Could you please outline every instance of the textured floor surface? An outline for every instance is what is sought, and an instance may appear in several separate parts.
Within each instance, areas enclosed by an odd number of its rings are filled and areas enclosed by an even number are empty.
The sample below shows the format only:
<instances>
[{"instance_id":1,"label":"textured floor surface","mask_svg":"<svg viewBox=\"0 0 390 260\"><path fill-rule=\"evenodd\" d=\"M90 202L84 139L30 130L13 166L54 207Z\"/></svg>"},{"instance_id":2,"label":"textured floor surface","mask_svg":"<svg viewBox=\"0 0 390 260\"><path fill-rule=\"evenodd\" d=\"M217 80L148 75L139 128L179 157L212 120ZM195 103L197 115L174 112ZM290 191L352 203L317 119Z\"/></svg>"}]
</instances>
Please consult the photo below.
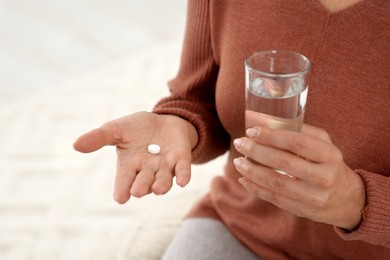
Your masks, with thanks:
<instances>
[{"instance_id":1,"label":"textured floor surface","mask_svg":"<svg viewBox=\"0 0 390 260\"><path fill-rule=\"evenodd\" d=\"M174 76L178 65L185 11L185 1L100 1L84 0L54 1L0 0L0 197L0 259L8 260L41 259L157 259L180 222L180 218L197 198L206 191L211 177L221 172L223 157L213 162L193 168L193 181L184 189L174 187L171 193L160 197L150 195L141 199L133 199L125 205L118 205L113 201L112 196L116 157L114 148L108 147L94 154L79 154L72 150L72 143L78 135L109 120L140 110L150 110L158 99L167 94L166 81Z\"/></svg>"}]
</instances>

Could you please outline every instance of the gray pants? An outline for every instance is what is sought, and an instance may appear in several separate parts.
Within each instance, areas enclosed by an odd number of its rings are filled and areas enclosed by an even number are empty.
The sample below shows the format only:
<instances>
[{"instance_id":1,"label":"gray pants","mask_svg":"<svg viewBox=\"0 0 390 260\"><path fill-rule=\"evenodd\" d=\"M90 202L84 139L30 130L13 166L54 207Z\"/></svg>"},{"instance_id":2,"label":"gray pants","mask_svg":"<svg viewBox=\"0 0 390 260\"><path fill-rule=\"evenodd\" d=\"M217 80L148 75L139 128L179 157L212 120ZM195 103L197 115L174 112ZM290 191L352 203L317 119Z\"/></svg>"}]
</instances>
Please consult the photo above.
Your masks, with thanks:
<instances>
[{"instance_id":1,"label":"gray pants","mask_svg":"<svg viewBox=\"0 0 390 260\"><path fill-rule=\"evenodd\" d=\"M227 229L220 221L207 218L193 218L185 220L172 241L167 250L162 258L164 260L233 260L258 260L259 258L252 252L240 243Z\"/></svg>"}]
</instances>

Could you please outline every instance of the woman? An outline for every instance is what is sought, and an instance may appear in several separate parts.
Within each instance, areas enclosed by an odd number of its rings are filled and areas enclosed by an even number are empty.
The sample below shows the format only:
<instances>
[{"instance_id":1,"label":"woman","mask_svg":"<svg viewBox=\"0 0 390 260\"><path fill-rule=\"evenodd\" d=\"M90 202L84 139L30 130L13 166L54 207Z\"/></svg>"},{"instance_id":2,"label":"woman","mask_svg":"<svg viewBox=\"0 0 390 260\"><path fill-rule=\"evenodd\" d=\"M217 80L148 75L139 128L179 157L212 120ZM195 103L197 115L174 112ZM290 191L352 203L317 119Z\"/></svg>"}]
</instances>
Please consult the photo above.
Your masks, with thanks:
<instances>
[{"instance_id":1,"label":"woman","mask_svg":"<svg viewBox=\"0 0 390 260\"><path fill-rule=\"evenodd\" d=\"M214 178L209 193L193 207L165 255L165 259L311 259L315 258L374 259L390 258L390 141L388 133L390 126L390 73L388 68L390 59L390 3L385 0L350 0L346 1L312 0L279 1L255 0L241 1L189 0L187 25L180 69L176 77L169 84L171 96L161 100L151 113L140 112L110 122L81 136L75 143L75 149L82 152L92 152L106 145L117 145L119 165L115 185L115 200L123 204L132 196L140 197L150 193L163 194L169 191L174 176L178 185L185 186L190 180L190 164L207 162L228 150L229 154L224 176ZM243 60L252 52L269 49L285 49L305 54L313 63L304 126L300 133L256 127L244 131L244 73ZM155 142L162 147L159 155L147 153L147 146ZM296 178L275 173L271 168L277 168ZM246 161L245 154L265 166Z\"/></svg>"}]
</instances>

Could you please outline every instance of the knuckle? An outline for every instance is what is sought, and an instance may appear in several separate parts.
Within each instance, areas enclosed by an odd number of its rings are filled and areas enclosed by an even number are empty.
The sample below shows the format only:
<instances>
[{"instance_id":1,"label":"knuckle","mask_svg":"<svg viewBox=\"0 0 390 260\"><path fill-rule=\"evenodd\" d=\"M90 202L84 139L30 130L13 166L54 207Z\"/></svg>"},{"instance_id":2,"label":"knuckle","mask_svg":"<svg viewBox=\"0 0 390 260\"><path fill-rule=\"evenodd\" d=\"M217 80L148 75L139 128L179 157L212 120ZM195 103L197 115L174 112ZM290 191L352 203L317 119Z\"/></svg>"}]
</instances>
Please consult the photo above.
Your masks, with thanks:
<instances>
[{"instance_id":1,"label":"knuckle","mask_svg":"<svg viewBox=\"0 0 390 260\"><path fill-rule=\"evenodd\" d=\"M254 142L246 138L244 138L243 141L242 149L245 151L249 151L253 150L254 143L252 143Z\"/></svg>"},{"instance_id":2,"label":"knuckle","mask_svg":"<svg viewBox=\"0 0 390 260\"><path fill-rule=\"evenodd\" d=\"M166 176L166 175L164 176L156 176L155 178L155 182L166 184L167 184L171 183L172 179L172 177L170 176Z\"/></svg>"},{"instance_id":3,"label":"knuckle","mask_svg":"<svg viewBox=\"0 0 390 260\"><path fill-rule=\"evenodd\" d=\"M343 155L340 150L337 149L336 148L332 154L333 156L333 160L337 162L342 162L344 160Z\"/></svg>"},{"instance_id":4,"label":"knuckle","mask_svg":"<svg viewBox=\"0 0 390 260\"><path fill-rule=\"evenodd\" d=\"M240 168L240 172L248 177L253 181L256 183L261 182L261 175L258 174L258 169L256 165L252 163L248 162L245 163L244 162Z\"/></svg>"},{"instance_id":5,"label":"knuckle","mask_svg":"<svg viewBox=\"0 0 390 260\"><path fill-rule=\"evenodd\" d=\"M335 177L334 179L333 175L329 174L330 175L323 175L319 176L319 184L321 188L327 190L333 187L335 183Z\"/></svg>"},{"instance_id":6,"label":"knuckle","mask_svg":"<svg viewBox=\"0 0 390 260\"><path fill-rule=\"evenodd\" d=\"M118 185L122 185L122 187L125 183L126 185L130 180L130 176L129 176L125 174L118 174L115 179L115 183Z\"/></svg>"},{"instance_id":7,"label":"knuckle","mask_svg":"<svg viewBox=\"0 0 390 260\"><path fill-rule=\"evenodd\" d=\"M122 169L118 169L115 178L115 183L120 184L128 184L132 182L134 180L135 176L127 171Z\"/></svg>"},{"instance_id":8,"label":"knuckle","mask_svg":"<svg viewBox=\"0 0 390 260\"><path fill-rule=\"evenodd\" d=\"M244 161L243 162L240 166L241 171L242 171L249 175L250 177L251 175L251 178L255 177L254 171L254 167L252 163Z\"/></svg>"},{"instance_id":9,"label":"knuckle","mask_svg":"<svg viewBox=\"0 0 390 260\"><path fill-rule=\"evenodd\" d=\"M277 168L280 169L290 169L291 167L291 162L288 156L284 153L278 153L278 154L275 158L275 163Z\"/></svg>"},{"instance_id":10,"label":"knuckle","mask_svg":"<svg viewBox=\"0 0 390 260\"><path fill-rule=\"evenodd\" d=\"M330 142L331 142L331 139L328 133L323 129L319 129L318 134L318 138L325 141Z\"/></svg>"},{"instance_id":11,"label":"knuckle","mask_svg":"<svg viewBox=\"0 0 390 260\"><path fill-rule=\"evenodd\" d=\"M276 191L280 191L283 187L283 181L281 177L282 177L281 175L275 172L274 176L272 177L270 182L270 186L273 192L271 193L274 193Z\"/></svg>"},{"instance_id":12,"label":"knuckle","mask_svg":"<svg viewBox=\"0 0 390 260\"><path fill-rule=\"evenodd\" d=\"M337 164L342 163L344 161L344 157L341 151L335 147L334 146L331 150L325 153L324 154L324 160L330 162L328 163Z\"/></svg>"},{"instance_id":13,"label":"knuckle","mask_svg":"<svg viewBox=\"0 0 390 260\"><path fill-rule=\"evenodd\" d=\"M302 149L307 147L308 145L307 140L304 135L298 134L299 133L295 134L293 138L292 138L290 143L289 144L289 148L294 151L294 150L298 149Z\"/></svg>"},{"instance_id":14,"label":"knuckle","mask_svg":"<svg viewBox=\"0 0 390 260\"><path fill-rule=\"evenodd\" d=\"M328 193L323 193L315 197L314 198L314 204L317 209L322 210L326 209L327 205L328 205L329 197Z\"/></svg>"}]
</instances>

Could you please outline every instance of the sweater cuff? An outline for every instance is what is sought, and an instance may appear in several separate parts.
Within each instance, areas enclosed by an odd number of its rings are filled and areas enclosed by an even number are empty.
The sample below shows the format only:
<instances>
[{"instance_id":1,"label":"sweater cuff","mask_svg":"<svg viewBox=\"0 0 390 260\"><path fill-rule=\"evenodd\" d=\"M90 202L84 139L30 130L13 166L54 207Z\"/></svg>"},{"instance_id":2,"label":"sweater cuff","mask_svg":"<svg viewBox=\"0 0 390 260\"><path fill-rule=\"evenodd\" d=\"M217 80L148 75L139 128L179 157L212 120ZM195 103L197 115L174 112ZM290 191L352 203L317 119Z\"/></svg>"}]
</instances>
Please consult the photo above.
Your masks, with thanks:
<instances>
[{"instance_id":1,"label":"sweater cuff","mask_svg":"<svg viewBox=\"0 0 390 260\"><path fill-rule=\"evenodd\" d=\"M335 227L336 232L343 240L361 240L376 245L380 245L390 247L390 198L389 194L390 188L390 178L388 177L362 170L356 170L355 172L361 176L365 184L366 192L366 198L367 204L365 210L365 216L360 225L355 231L349 231L341 228Z\"/></svg>"}]
</instances>

